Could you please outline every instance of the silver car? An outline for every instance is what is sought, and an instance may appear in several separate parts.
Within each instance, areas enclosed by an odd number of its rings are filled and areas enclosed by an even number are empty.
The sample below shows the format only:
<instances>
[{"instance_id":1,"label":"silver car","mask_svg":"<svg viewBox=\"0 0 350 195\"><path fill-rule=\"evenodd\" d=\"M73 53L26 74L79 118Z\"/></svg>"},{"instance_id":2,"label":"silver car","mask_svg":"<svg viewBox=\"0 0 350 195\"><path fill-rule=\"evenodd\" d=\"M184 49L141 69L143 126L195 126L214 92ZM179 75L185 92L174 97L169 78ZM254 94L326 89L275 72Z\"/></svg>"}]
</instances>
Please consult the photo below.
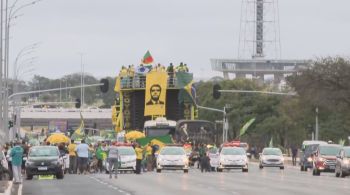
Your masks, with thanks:
<instances>
[{"instance_id":1,"label":"silver car","mask_svg":"<svg viewBox=\"0 0 350 195\"><path fill-rule=\"evenodd\" d=\"M350 148L349 146L347 147L343 147L340 151L338 156L337 154L336 164L335 173L336 177L344 177L349 175L350 173Z\"/></svg>"},{"instance_id":2,"label":"silver car","mask_svg":"<svg viewBox=\"0 0 350 195\"><path fill-rule=\"evenodd\" d=\"M280 169L284 169L284 158L282 152L279 148L264 148L262 153L260 155L260 159L259 168L262 169L264 168L262 167L279 167Z\"/></svg>"}]
</instances>

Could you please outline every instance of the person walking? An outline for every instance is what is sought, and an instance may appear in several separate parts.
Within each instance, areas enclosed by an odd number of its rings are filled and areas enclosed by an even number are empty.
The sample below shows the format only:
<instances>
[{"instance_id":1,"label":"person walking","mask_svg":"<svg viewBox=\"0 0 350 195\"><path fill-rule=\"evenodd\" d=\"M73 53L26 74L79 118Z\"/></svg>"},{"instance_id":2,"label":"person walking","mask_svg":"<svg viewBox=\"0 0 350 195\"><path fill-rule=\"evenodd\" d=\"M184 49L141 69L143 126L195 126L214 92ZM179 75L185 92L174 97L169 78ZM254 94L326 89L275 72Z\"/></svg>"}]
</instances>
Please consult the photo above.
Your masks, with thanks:
<instances>
[{"instance_id":1,"label":"person walking","mask_svg":"<svg viewBox=\"0 0 350 195\"><path fill-rule=\"evenodd\" d=\"M102 173L103 169L103 160L105 151L102 148L101 143L99 143L97 148L96 151L96 157L98 161L97 164L97 168L100 173ZM103 144L105 144L104 142Z\"/></svg>"},{"instance_id":2,"label":"person walking","mask_svg":"<svg viewBox=\"0 0 350 195\"><path fill-rule=\"evenodd\" d=\"M113 170L115 173L115 177L117 180L118 174L118 169L120 158L119 154L118 149L115 145L111 145L108 150L108 158L107 158L109 165L108 169L109 171L109 178L111 179L113 174Z\"/></svg>"},{"instance_id":3,"label":"person walking","mask_svg":"<svg viewBox=\"0 0 350 195\"><path fill-rule=\"evenodd\" d=\"M135 147L136 157L136 169L135 173L138 174L142 173L141 172L141 163L143 156L143 150L137 142Z\"/></svg>"},{"instance_id":4,"label":"person walking","mask_svg":"<svg viewBox=\"0 0 350 195\"><path fill-rule=\"evenodd\" d=\"M298 150L294 145L291 150L292 150L292 162L293 166L296 166L296 161Z\"/></svg>"},{"instance_id":5,"label":"person walking","mask_svg":"<svg viewBox=\"0 0 350 195\"><path fill-rule=\"evenodd\" d=\"M23 156L24 151L20 144L21 143L15 143L15 147L12 148L11 151L10 155L12 159L12 168L14 180L14 183L17 184L21 183L22 179L21 168Z\"/></svg>"},{"instance_id":6,"label":"person walking","mask_svg":"<svg viewBox=\"0 0 350 195\"><path fill-rule=\"evenodd\" d=\"M77 145L74 142L74 140L71 140L71 142L68 146L69 162L69 173L72 174L76 174L77 172L77 160L76 149Z\"/></svg>"},{"instance_id":7,"label":"person walking","mask_svg":"<svg viewBox=\"0 0 350 195\"><path fill-rule=\"evenodd\" d=\"M89 148L88 144L85 143L85 140L82 140L80 144L76 147L76 151L78 158L78 162L79 174L83 174L82 173L86 174L87 168L88 158Z\"/></svg>"}]
</instances>

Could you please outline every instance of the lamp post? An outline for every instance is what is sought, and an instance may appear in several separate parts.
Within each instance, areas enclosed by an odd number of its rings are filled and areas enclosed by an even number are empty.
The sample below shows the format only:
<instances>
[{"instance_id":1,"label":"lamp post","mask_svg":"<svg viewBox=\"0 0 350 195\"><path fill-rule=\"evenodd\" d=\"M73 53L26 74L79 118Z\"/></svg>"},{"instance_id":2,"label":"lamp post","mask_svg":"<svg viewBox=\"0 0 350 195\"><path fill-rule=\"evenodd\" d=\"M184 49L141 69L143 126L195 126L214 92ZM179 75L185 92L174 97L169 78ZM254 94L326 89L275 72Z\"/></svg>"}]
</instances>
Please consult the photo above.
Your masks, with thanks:
<instances>
[{"instance_id":1,"label":"lamp post","mask_svg":"<svg viewBox=\"0 0 350 195\"><path fill-rule=\"evenodd\" d=\"M318 117L318 107L316 107L315 113L316 111L316 115L315 124L316 122L315 127L315 140L319 140L319 132Z\"/></svg>"},{"instance_id":2,"label":"lamp post","mask_svg":"<svg viewBox=\"0 0 350 195\"><path fill-rule=\"evenodd\" d=\"M3 108L2 112L3 118L3 127L5 134L5 139L7 139L8 131L8 104L9 96L8 92L9 70L9 52L10 46L9 42L10 32L10 28L11 20L17 18L16 14L21 10L26 7L33 5L40 1L41 0L36 0L29 3L25 4L22 5L17 8L16 6L19 0L15 0L12 4L13 5L9 6L9 2L10 1L6 0L5 5L6 6L5 10L1 8L1 26L3 26L2 21L3 23L2 16L4 10L5 12L5 19L4 40L5 42L4 47L5 51L0 53L3 53L4 55L2 59L4 59L4 69L3 67L4 73L3 71L4 77L3 83L4 88L2 88L4 91L4 95L2 99L4 101L2 102ZM3 6L3 0L1 0L1 6ZM3 31L1 29L1 40L2 38L2 33Z\"/></svg>"},{"instance_id":3,"label":"lamp post","mask_svg":"<svg viewBox=\"0 0 350 195\"><path fill-rule=\"evenodd\" d=\"M84 106L84 101L85 103L84 96L84 91L85 93L84 88L84 68L83 59L84 53L77 53L80 55L80 59L81 73L81 108L85 107Z\"/></svg>"}]
</instances>

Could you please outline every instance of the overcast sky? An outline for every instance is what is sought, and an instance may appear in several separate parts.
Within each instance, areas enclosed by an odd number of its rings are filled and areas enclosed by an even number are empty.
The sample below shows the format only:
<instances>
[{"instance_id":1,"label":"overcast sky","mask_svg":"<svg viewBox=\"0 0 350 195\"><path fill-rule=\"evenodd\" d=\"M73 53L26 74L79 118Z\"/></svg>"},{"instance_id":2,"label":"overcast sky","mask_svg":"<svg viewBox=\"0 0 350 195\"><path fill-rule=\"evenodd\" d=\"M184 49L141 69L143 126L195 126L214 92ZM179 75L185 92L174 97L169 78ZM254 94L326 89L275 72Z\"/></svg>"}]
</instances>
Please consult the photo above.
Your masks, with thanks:
<instances>
[{"instance_id":1,"label":"overcast sky","mask_svg":"<svg viewBox=\"0 0 350 195\"><path fill-rule=\"evenodd\" d=\"M38 42L42 43L29 57L38 57L35 63L35 70L31 75L23 76L26 80L36 74L52 78L58 78L64 75L80 71L80 59L79 52L85 53L83 58L86 72L98 77L109 76L116 76L121 66L131 64L138 64L148 49L156 61L164 64L186 62L197 77L207 77L215 75L211 70L209 58L236 58L238 48L241 5L241 0L43 0L37 4L23 9L20 13L24 15L14 20L11 32L11 61L15 58L19 51L26 46ZM282 52L282 58L310 59L321 56L336 55L349 56L350 48L350 0L280 0L279 5ZM23 4L29 0L19 0Z\"/></svg>"}]
</instances>

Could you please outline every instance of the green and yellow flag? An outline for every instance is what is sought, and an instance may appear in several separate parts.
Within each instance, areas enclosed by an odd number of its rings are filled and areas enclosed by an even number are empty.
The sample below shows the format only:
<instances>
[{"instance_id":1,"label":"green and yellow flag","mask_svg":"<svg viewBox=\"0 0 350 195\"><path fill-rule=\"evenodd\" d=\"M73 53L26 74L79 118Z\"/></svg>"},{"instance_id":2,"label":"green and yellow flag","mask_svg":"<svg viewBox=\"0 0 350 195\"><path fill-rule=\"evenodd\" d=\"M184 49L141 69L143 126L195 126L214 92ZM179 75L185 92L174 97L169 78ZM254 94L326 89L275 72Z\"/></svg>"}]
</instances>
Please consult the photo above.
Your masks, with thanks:
<instances>
[{"instance_id":1,"label":"green and yellow flag","mask_svg":"<svg viewBox=\"0 0 350 195\"><path fill-rule=\"evenodd\" d=\"M180 103L184 102L185 103L191 103L195 105L196 105L196 100L195 102L196 96L196 91L194 87L193 86L193 74L191 73L183 72L179 72L176 74L177 80L177 86L180 88L178 96L178 102Z\"/></svg>"},{"instance_id":2,"label":"green and yellow flag","mask_svg":"<svg viewBox=\"0 0 350 195\"><path fill-rule=\"evenodd\" d=\"M163 116L165 115L166 105L166 98L167 84L168 74L165 72L151 72L146 75L145 104L145 109L144 116Z\"/></svg>"},{"instance_id":3,"label":"green and yellow flag","mask_svg":"<svg viewBox=\"0 0 350 195\"><path fill-rule=\"evenodd\" d=\"M247 122L240 130L240 134L239 137L245 134L248 129L250 126L250 125L254 123L255 119L256 118L253 118Z\"/></svg>"},{"instance_id":4,"label":"green and yellow flag","mask_svg":"<svg viewBox=\"0 0 350 195\"><path fill-rule=\"evenodd\" d=\"M84 134L84 120L81 112L80 111L81 122L80 127L79 125L78 129L75 130L74 134L80 135L80 136Z\"/></svg>"}]
</instances>

